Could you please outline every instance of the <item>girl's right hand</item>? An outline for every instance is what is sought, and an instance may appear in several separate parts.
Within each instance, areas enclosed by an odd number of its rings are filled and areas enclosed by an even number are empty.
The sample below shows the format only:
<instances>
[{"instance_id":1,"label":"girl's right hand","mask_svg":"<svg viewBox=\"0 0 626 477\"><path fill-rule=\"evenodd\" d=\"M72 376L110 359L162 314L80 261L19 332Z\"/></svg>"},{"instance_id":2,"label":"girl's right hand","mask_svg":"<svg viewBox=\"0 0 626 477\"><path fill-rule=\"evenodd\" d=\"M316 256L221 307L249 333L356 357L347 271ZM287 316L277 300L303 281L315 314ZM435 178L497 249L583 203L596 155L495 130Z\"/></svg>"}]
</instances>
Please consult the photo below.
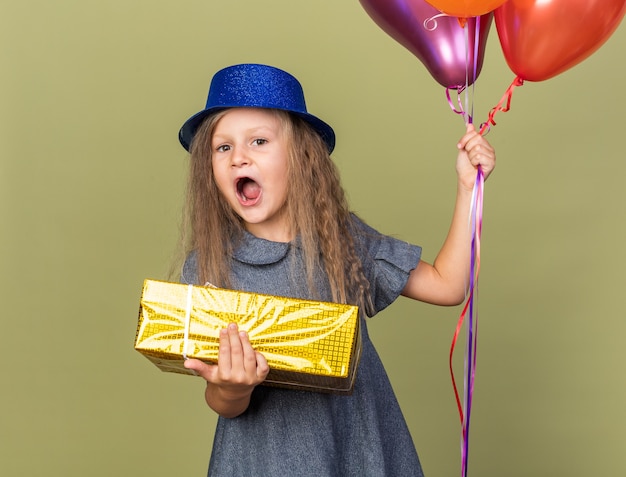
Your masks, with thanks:
<instances>
[{"instance_id":1,"label":"girl's right hand","mask_svg":"<svg viewBox=\"0 0 626 477\"><path fill-rule=\"evenodd\" d=\"M242 413L247 408L252 390L266 379L269 372L269 366L264 356L260 353L254 350L245 331L239 331L236 324L232 323L226 328L221 330L219 340L218 364L210 365L196 359L187 359L184 364L185 368L193 370L207 381L206 399L209 406L224 417L233 417Z\"/></svg>"}]
</instances>

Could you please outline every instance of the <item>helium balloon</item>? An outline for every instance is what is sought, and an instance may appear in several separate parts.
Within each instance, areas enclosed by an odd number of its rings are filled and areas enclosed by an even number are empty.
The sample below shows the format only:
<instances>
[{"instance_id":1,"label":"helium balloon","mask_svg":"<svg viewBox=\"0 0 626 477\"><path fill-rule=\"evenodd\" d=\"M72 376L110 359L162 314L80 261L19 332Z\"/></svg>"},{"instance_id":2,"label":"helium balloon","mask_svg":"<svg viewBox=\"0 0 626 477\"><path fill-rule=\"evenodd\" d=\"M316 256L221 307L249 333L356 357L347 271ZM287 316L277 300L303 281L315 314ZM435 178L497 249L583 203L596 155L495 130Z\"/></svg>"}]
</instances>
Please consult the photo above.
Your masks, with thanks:
<instances>
[{"instance_id":1,"label":"helium balloon","mask_svg":"<svg viewBox=\"0 0 626 477\"><path fill-rule=\"evenodd\" d=\"M446 88L459 89L474 82L477 78L482 68L488 34L493 18L492 13L475 18L468 19L466 25L467 30L461 27L455 17L444 16L424 0L360 0L361 5L378 26L390 36L414 54L426 67L435 80Z\"/></svg>"},{"instance_id":2,"label":"helium balloon","mask_svg":"<svg viewBox=\"0 0 626 477\"><path fill-rule=\"evenodd\" d=\"M460 18L468 18L483 15L493 11L508 0L425 0L430 4L442 12L448 15Z\"/></svg>"},{"instance_id":3,"label":"helium balloon","mask_svg":"<svg viewBox=\"0 0 626 477\"><path fill-rule=\"evenodd\" d=\"M497 31L506 61L511 70L523 80L541 81L554 77L579 63L591 55L606 41L619 25L626 12L626 0L509 0L494 12Z\"/></svg>"}]
</instances>

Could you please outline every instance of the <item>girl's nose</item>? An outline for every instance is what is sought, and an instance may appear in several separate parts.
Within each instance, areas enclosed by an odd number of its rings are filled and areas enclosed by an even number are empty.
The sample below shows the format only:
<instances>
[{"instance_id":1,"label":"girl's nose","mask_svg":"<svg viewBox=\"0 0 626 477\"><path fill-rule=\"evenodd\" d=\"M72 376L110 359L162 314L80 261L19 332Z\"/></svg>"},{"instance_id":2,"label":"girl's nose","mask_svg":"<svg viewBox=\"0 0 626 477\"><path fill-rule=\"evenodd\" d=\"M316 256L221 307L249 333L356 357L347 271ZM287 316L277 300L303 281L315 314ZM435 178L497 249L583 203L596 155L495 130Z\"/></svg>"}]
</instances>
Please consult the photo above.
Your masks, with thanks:
<instances>
[{"instance_id":1,"label":"girl's nose","mask_svg":"<svg viewBox=\"0 0 626 477\"><path fill-rule=\"evenodd\" d=\"M238 167L249 164L250 160L245 148L238 147L233 150L231 157L231 161L233 166Z\"/></svg>"}]
</instances>

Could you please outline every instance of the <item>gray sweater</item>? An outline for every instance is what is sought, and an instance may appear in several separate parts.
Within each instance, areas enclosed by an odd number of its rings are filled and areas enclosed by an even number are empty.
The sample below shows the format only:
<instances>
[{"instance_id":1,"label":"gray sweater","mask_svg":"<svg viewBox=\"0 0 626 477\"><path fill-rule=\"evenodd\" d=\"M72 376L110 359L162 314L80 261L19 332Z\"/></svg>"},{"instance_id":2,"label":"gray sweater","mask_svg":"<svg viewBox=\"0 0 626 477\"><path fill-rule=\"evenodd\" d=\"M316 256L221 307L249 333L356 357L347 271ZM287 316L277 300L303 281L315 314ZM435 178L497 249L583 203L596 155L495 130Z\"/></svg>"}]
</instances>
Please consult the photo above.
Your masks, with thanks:
<instances>
[{"instance_id":1,"label":"gray sweater","mask_svg":"<svg viewBox=\"0 0 626 477\"><path fill-rule=\"evenodd\" d=\"M212 477L344 477L417 477L423 475L415 447L384 368L368 334L365 316L361 316L362 353L353 394L348 396L259 386L254 390L249 408L244 414L233 419L219 418L208 473ZM270 242L246 233L243 243L235 251L232 258L232 288L240 290L282 296L330 301L329 283L322 271L317 274L318 297L310 295L301 263L301 252L297 244ZM364 270L369 281L376 312L385 308L398 297L405 285L410 271L418 265L421 248L381 234L354 217L359 232L356 238ZM184 265L181 282L197 284L196 256L192 252Z\"/></svg>"}]
</instances>

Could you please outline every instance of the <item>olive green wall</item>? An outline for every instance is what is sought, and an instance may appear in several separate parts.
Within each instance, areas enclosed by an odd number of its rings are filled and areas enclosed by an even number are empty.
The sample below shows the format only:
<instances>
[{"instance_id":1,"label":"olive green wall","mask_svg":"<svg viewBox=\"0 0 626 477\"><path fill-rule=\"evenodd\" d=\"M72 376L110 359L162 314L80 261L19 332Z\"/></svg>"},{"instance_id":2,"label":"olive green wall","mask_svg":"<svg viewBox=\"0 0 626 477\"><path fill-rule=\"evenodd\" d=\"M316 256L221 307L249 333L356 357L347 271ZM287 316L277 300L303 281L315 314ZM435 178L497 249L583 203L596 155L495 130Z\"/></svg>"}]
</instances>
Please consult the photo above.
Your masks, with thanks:
<instances>
[{"instance_id":1,"label":"olive green wall","mask_svg":"<svg viewBox=\"0 0 626 477\"><path fill-rule=\"evenodd\" d=\"M162 373L132 349L142 279L166 277L177 238L187 156L176 141L180 123L203 106L210 76L219 68L238 62L264 62L290 70L304 83L309 109L333 125L339 137L335 155L354 209L380 230L423 245L426 259L433 259L446 233L455 191L455 143L464 130L461 118L450 111L443 91L416 58L378 29L356 0L176 1L148 0L3 1L0 17L0 146L2 390L0 394L0 474L10 476L202 476L208 461L215 417L203 403L203 384L199 379ZM626 29L622 26L594 56L554 79L517 88L510 113L500 113L489 139L498 149L499 166L486 187L479 307L480 324L477 374L471 430L470 475L477 477L626 476L625 304L626 270L624 102ZM460 308L439 308L401 300L369 323L412 430L427 476L452 476L460 474L460 428L446 360ZM484 120L514 77L506 65L493 27L474 103L478 122Z\"/></svg>"}]
</instances>

